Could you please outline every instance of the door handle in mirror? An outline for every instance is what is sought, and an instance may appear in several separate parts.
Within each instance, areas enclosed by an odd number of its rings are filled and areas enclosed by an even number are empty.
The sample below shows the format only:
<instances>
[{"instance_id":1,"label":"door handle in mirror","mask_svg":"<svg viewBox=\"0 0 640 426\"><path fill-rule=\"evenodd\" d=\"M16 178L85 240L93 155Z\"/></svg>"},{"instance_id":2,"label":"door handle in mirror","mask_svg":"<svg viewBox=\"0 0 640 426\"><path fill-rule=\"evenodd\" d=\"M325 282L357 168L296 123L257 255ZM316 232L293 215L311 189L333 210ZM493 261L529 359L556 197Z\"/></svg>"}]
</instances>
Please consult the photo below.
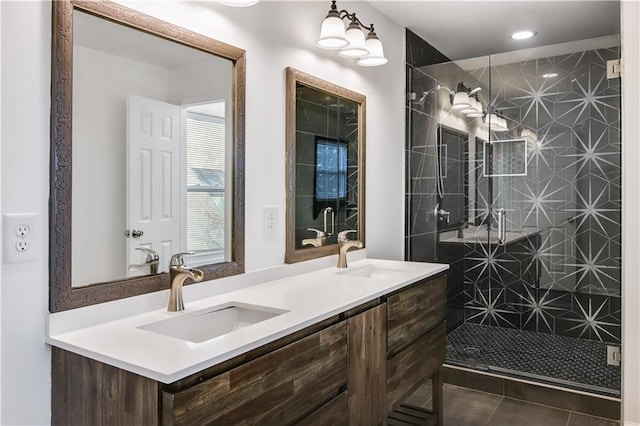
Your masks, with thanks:
<instances>
[{"instance_id":1,"label":"door handle in mirror","mask_svg":"<svg viewBox=\"0 0 640 426\"><path fill-rule=\"evenodd\" d=\"M125 236L128 238L132 237L136 239L137 239L143 236L144 234L144 232L139 230L135 230L135 229L132 231L126 230L125 232Z\"/></svg>"}]
</instances>

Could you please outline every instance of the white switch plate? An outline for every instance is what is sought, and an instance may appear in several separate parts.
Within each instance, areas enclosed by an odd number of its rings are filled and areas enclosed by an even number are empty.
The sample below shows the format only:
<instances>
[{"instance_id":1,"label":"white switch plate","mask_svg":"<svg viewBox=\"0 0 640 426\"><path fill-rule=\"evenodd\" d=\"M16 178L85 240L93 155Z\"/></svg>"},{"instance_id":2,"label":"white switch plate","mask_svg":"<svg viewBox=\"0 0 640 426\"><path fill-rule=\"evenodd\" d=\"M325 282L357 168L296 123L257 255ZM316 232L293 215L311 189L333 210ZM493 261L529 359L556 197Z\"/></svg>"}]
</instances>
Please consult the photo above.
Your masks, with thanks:
<instances>
[{"instance_id":1,"label":"white switch plate","mask_svg":"<svg viewBox=\"0 0 640 426\"><path fill-rule=\"evenodd\" d=\"M4 221L3 235L4 245L4 264L16 263L31 262L38 260L38 248L40 233L37 226L38 220L38 213L26 213L22 214L4 214Z\"/></svg>"},{"instance_id":2,"label":"white switch plate","mask_svg":"<svg viewBox=\"0 0 640 426\"><path fill-rule=\"evenodd\" d=\"M264 232L269 234L277 232L278 226L278 211L277 206L268 205L264 207Z\"/></svg>"}]
</instances>

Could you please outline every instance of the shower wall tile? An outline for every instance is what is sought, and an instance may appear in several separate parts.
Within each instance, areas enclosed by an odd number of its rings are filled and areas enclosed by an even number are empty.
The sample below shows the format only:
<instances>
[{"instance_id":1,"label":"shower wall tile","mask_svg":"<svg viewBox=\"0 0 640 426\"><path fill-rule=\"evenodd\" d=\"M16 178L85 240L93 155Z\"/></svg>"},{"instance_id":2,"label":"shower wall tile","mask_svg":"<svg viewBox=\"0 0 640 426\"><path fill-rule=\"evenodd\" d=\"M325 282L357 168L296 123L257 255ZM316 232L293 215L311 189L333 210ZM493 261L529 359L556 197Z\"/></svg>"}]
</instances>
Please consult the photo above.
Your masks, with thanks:
<instances>
[{"instance_id":1,"label":"shower wall tile","mask_svg":"<svg viewBox=\"0 0 640 426\"><path fill-rule=\"evenodd\" d=\"M420 66L439 62L419 59L430 55L414 34L407 31L407 93L415 93L415 98L407 100L407 256L408 260L441 261L451 264L448 297L450 329L457 327L463 316L463 321L613 342L620 342L621 186L620 79L606 80L606 61L621 56L618 48L602 49L531 60L462 72L453 66ZM492 133L492 140L517 138L523 126L537 133L537 140L527 141L527 176L483 177L482 142L476 141L475 163L468 171L468 179L475 182L474 194L468 194L477 216L468 218L477 225L486 223L492 208L506 208L508 228L535 227L541 231L535 236L501 248L485 244L437 244L437 227L433 215L437 200L436 179L436 132L437 82L466 81L488 83L491 75L491 101L513 124L510 134ZM546 79L540 76L547 72L558 72L558 78ZM448 190L446 197L466 196Z\"/></svg>"}]
</instances>

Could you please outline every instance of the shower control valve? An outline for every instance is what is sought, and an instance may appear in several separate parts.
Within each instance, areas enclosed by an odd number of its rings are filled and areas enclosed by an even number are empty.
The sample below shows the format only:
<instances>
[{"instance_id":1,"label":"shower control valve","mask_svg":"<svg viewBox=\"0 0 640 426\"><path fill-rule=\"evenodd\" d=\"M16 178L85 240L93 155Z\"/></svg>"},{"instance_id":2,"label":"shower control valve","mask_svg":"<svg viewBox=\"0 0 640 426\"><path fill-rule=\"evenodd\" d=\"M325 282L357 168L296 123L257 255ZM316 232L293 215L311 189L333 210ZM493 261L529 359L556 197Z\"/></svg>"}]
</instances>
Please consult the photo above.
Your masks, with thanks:
<instances>
[{"instance_id":1,"label":"shower control valve","mask_svg":"<svg viewBox=\"0 0 640 426\"><path fill-rule=\"evenodd\" d=\"M450 221L450 212L443 209L438 205L437 205L435 209L435 215L438 220L443 220L448 224Z\"/></svg>"}]
</instances>

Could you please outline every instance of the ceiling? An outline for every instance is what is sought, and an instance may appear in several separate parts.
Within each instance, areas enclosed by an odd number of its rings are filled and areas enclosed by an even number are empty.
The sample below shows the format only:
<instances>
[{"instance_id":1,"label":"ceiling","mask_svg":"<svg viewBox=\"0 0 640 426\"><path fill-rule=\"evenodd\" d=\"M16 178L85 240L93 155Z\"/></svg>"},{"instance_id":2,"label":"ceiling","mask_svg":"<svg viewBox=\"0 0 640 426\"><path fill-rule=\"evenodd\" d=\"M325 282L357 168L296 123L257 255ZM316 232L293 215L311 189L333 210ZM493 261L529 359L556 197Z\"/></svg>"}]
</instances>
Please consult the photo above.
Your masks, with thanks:
<instances>
[{"instance_id":1,"label":"ceiling","mask_svg":"<svg viewBox=\"0 0 640 426\"><path fill-rule=\"evenodd\" d=\"M616 0L603 1L587 0L561 1L525 0L490 1L426 0L368 0L371 5L400 25L408 28L453 60L472 58L486 55L536 47L620 33L620 3ZM538 32L532 39L522 41L511 40L508 36L517 30L529 29ZM385 35L379 34L383 41Z\"/></svg>"}]
</instances>

